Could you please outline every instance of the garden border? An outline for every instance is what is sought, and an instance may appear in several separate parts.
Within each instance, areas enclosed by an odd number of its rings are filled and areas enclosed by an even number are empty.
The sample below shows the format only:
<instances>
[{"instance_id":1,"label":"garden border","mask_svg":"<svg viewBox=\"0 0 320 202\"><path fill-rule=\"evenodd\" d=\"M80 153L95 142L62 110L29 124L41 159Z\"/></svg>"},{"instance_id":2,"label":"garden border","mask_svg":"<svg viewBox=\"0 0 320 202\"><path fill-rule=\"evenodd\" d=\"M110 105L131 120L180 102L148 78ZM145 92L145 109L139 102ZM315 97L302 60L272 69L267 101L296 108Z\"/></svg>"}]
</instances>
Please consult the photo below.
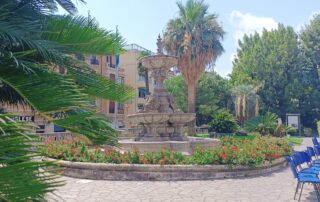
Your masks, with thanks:
<instances>
[{"instance_id":1,"label":"garden border","mask_svg":"<svg viewBox=\"0 0 320 202\"><path fill-rule=\"evenodd\" d=\"M231 178L258 176L276 171L287 166L287 161L283 157L273 161L272 163L267 163L263 165L255 167L241 166L215 165L155 165L133 164L116 164L98 163L76 162L57 160L45 158L45 160L56 161L56 163L64 168L62 172L63 176L86 179L98 180L141 181L151 180L158 181L190 180L205 180Z\"/></svg>"}]
</instances>

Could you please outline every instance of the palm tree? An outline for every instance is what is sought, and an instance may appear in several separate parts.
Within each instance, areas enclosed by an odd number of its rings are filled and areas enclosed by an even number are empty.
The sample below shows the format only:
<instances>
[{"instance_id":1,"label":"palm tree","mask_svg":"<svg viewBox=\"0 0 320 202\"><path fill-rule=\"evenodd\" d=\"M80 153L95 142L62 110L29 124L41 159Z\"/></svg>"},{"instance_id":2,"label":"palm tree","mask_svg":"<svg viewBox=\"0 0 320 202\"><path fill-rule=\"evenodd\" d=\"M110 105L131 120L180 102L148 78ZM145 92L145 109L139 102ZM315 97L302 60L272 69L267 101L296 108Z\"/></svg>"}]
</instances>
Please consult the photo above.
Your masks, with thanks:
<instances>
[{"instance_id":1,"label":"palm tree","mask_svg":"<svg viewBox=\"0 0 320 202\"><path fill-rule=\"evenodd\" d=\"M259 86L247 85L241 85L234 87L232 90L232 94L234 97L235 108L236 116L241 125L247 120L255 116L259 116L259 97L257 93Z\"/></svg>"},{"instance_id":2,"label":"palm tree","mask_svg":"<svg viewBox=\"0 0 320 202\"><path fill-rule=\"evenodd\" d=\"M208 14L208 5L202 0L188 0L184 6L181 2L177 2L179 9L179 17L173 19L168 22L163 38L165 50L169 53L178 57L178 65L186 83L188 88L188 110L191 114L195 112L195 105L196 85L201 75L207 67L213 64L217 58L224 51L221 42L223 38L224 32L222 28L217 21L217 16L214 14Z\"/></svg>"},{"instance_id":3,"label":"palm tree","mask_svg":"<svg viewBox=\"0 0 320 202\"><path fill-rule=\"evenodd\" d=\"M63 16L54 15L58 5L63 6L71 15L77 11L71 0L1 0L0 7L0 103L11 104L21 104L30 106L36 113L44 118L77 134L85 135L97 144L107 143L112 144L117 144L117 134L107 119L98 114L96 108L91 105L91 99L101 98L123 103L134 96L134 92L130 87L119 85L97 74L81 61L77 60L72 56L76 53L85 54L107 55L114 54L116 50L122 50L124 42L120 35L100 28L94 19L67 15ZM51 167L51 163L33 161L33 158L40 155L30 144L34 139L29 130L30 126L23 123L13 121L10 115L0 115L0 201L20 201L39 200L43 199L44 194L51 191L61 183L51 180L56 177L42 171ZM65 75L56 73L56 68L63 68L67 70Z\"/></svg>"}]
</instances>

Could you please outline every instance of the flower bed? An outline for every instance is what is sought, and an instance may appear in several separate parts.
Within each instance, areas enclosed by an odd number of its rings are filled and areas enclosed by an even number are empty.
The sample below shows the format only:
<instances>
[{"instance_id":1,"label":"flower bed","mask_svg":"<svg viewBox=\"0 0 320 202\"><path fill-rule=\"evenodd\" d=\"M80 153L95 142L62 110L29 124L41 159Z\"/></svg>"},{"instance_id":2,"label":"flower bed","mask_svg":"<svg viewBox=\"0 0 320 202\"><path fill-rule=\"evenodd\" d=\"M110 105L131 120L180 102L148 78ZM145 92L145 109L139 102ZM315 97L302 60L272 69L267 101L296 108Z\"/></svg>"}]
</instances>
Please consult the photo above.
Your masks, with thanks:
<instances>
[{"instance_id":1,"label":"flower bed","mask_svg":"<svg viewBox=\"0 0 320 202\"><path fill-rule=\"evenodd\" d=\"M130 151L122 153L113 149L103 150L99 147L88 146L88 144L78 139L58 141L50 141L46 143L42 150L44 155L52 158L70 161L103 163L126 164L149 164L172 165L180 164L189 165L209 165L213 164L232 165L257 166L262 165L273 160L290 153L292 149L286 140L272 137L257 137L252 140L244 139L237 139L230 137L222 139L221 146L214 149L208 149L204 150L200 148L196 148L192 155L188 156L184 156L182 153L169 150L164 150L157 152L147 152L143 155L137 150Z\"/></svg>"}]
</instances>

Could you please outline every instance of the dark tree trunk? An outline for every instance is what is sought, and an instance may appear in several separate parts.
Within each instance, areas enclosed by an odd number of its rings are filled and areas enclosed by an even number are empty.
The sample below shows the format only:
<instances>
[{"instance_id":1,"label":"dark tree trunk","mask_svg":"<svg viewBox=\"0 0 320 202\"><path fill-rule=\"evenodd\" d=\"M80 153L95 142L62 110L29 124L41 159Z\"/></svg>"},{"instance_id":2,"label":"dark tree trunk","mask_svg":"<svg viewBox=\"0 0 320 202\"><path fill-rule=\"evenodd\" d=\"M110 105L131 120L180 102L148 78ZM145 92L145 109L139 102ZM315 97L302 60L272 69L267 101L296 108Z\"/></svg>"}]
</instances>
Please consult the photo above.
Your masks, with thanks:
<instances>
[{"instance_id":1,"label":"dark tree trunk","mask_svg":"<svg viewBox=\"0 0 320 202\"><path fill-rule=\"evenodd\" d=\"M149 70L145 69L145 82L147 95L149 95L150 94L149 89L149 82L148 71Z\"/></svg>"}]
</instances>

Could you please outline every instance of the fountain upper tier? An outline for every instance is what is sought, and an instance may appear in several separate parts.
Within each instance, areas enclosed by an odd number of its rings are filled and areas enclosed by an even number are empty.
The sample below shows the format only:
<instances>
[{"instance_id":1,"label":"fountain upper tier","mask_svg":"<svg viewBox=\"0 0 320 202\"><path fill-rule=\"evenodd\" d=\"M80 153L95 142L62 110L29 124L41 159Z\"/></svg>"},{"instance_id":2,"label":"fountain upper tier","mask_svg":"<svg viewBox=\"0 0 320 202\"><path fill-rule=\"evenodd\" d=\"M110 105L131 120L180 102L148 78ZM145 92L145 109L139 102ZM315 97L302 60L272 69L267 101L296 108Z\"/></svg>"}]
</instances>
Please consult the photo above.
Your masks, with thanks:
<instances>
[{"instance_id":1,"label":"fountain upper tier","mask_svg":"<svg viewBox=\"0 0 320 202\"><path fill-rule=\"evenodd\" d=\"M140 59L140 61L144 67L151 70L156 69L165 68L163 69L168 69L172 67L177 66L178 62L177 57L173 56L164 55L160 54L162 55L157 55L147 56Z\"/></svg>"}]
</instances>

